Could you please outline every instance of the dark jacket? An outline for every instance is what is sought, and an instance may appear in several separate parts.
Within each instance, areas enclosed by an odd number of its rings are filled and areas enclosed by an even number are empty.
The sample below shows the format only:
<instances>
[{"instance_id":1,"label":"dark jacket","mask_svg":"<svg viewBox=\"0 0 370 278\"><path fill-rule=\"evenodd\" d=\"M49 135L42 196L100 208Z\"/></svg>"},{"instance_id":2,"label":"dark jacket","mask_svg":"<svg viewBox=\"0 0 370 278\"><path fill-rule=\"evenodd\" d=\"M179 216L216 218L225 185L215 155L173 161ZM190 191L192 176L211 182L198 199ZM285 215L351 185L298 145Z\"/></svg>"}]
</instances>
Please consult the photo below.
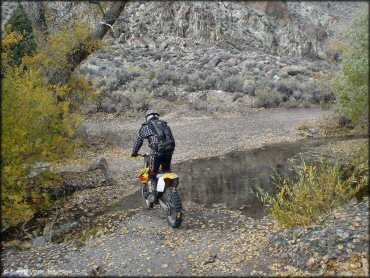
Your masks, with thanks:
<instances>
[{"instance_id":1,"label":"dark jacket","mask_svg":"<svg viewBox=\"0 0 370 278\"><path fill-rule=\"evenodd\" d=\"M151 154L158 154L157 149L158 144L159 142L158 137L155 131L149 126L149 122L145 121L142 125L138 133L138 136L134 144L134 146L132 152L133 154L137 154L142 146L143 144L144 139L148 139L148 145L151 150ZM170 128L165 121L161 121L165 124L166 128L164 130L166 137L169 136L174 143L175 141ZM152 119L148 120L151 121Z\"/></svg>"}]
</instances>

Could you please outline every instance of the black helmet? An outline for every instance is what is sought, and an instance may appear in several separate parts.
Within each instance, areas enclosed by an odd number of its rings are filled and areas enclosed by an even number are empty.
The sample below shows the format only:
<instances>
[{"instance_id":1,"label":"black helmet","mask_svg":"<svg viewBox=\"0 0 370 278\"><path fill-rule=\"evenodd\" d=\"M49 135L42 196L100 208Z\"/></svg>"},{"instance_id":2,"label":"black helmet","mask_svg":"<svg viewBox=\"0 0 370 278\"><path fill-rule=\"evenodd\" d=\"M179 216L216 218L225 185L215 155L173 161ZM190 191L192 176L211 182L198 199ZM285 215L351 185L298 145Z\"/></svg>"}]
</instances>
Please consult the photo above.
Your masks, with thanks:
<instances>
[{"instance_id":1,"label":"black helmet","mask_svg":"<svg viewBox=\"0 0 370 278\"><path fill-rule=\"evenodd\" d=\"M156 110L152 109L148 109L145 115L146 120L148 120L153 117L158 117L160 115Z\"/></svg>"}]
</instances>

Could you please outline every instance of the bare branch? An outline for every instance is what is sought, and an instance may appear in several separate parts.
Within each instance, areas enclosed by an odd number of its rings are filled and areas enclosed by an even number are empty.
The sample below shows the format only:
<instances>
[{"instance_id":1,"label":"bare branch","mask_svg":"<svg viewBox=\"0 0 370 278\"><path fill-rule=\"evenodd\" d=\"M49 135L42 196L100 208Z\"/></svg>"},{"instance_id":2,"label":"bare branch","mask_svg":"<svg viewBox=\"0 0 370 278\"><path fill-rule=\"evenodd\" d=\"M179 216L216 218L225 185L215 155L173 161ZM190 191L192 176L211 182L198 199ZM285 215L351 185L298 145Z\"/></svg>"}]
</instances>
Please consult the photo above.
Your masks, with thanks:
<instances>
[{"instance_id":1,"label":"bare branch","mask_svg":"<svg viewBox=\"0 0 370 278\"><path fill-rule=\"evenodd\" d=\"M54 26L54 28L55 28L60 25L60 24L65 16L69 13L74 5L74 4L72 1L71 4L70 2L66 12L60 17L58 21Z\"/></svg>"},{"instance_id":2,"label":"bare branch","mask_svg":"<svg viewBox=\"0 0 370 278\"><path fill-rule=\"evenodd\" d=\"M117 36L116 38L113 26L105 22L100 21L102 22L99 23L105 25L109 27L113 36L113 37L117 39Z\"/></svg>"}]
</instances>

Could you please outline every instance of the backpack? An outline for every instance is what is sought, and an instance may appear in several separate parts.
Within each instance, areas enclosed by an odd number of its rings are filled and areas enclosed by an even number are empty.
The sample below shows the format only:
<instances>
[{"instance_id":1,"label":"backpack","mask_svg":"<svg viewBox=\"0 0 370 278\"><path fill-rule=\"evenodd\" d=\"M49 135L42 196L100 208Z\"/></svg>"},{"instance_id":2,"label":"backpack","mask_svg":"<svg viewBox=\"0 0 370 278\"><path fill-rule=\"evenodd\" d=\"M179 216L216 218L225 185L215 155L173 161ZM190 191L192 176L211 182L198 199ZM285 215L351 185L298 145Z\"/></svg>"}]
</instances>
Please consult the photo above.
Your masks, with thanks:
<instances>
[{"instance_id":1,"label":"backpack","mask_svg":"<svg viewBox=\"0 0 370 278\"><path fill-rule=\"evenodd\" d=\"M171 153L174 151L175 147L175 143L172 137L170 136L166 136L166 129L168 129L168 127L166 123L160 120L156 119L155 119L148 122L149 127L151 128L158 137L158 144L156 150L159 154L166 154Z\"/></svg>"}]
</instances>

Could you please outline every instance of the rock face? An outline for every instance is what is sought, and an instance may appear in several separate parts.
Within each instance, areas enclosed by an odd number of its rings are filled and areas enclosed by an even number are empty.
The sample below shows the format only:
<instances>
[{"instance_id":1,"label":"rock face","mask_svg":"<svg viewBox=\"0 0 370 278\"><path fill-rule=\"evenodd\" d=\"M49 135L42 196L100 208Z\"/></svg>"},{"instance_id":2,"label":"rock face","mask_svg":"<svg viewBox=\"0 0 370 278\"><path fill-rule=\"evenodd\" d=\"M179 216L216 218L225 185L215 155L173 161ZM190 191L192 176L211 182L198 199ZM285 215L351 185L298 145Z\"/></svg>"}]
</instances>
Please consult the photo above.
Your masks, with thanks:
<instances>
[{"instance_id":1,"label":"rock face","mask_svg":"<svg viewBox=\"0 0 370 278\"><path fill-rule=\"evenodd\" d=\"M319 57L324 51L324 44L339 22L348 20L348 18L341 18L320 4L313 2L307 2L297 3L293 2L273 1L250 2L246 1L232 2L198 1L149 2L134 2L129 5L123 15L116 23L116 29L130 37L135 35L138 47L143 47L143 37L150 38L158 43L168 40L177 40L192 44L209 44L228 49L251 50L259 49L267 53L281 55L294 55L306 57ZM348 4L332 3L328 2L324 5L335 5L337 10L348 10ZM351 3L353 14L365 3ZM130 43L129 39L126 43Z\"/></svg>"},{"instance_id":2,"label":"rock face","mask_svg":"<svg viewBox=\"0 0 370 278\"><path fill-rule=\"evenodd\" d=\"M131 1L126 7L114 26L117 38L120 37L120 41L130 47L145 48L153 49L165 41L177 41L187 45L196 44L206 44L231 49L236 48L240 50L261 50L267 53L281 55L296 55L306 57L320 57L325 51L324 46L328 39L342 30L356 13L367 8L366 2L341 3L337 2L296 2L274 1L238 1L232 2L212 1ZM55 2L47 4L54 10L63 11L73 6L70 13L62 13L66 19L70 16L81 16L83 10L92 10L93 4L86 3L79 5L69 2ZM3 25L17 4L9 2L2 3L2 10ZM92 24L96 24L99 19L88 15L85 19Z\"/></svg>"}]
</instances>

